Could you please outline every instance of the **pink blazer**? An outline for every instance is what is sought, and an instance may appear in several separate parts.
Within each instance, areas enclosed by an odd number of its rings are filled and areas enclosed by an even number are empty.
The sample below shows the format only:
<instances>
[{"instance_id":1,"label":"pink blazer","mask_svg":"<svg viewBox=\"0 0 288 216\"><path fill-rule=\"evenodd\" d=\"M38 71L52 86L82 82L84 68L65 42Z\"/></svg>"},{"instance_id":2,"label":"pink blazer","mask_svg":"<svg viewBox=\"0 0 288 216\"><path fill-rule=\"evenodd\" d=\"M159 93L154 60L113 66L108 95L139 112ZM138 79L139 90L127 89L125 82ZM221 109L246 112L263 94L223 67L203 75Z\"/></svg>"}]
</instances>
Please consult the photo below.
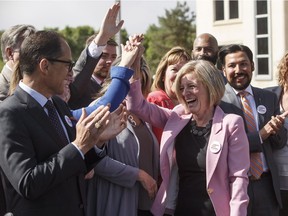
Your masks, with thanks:
<instances>
[{"instance_id":1,"label":"pink blazer","mask_svg":"<svg viewBox=\"0 0 288 216\"><path fill-rule=\"evenodd\" d=\"M240 116L233 114L225 114L220 107L217 106L214 114L211 132L207 150L206 161L207 191L209 195L217 216L246 216L249 199L247 194L248 178L247 174L250 166L249 149L248 139L245 132L243 120ZM155 126L164 128L161 141L160 150L160 171L163 180L155 199L151 210L154 215L158 216L162 216L166 208L174 208L177 196L177 178L178 172L174 154L174 142L176 137L188 122L191 118L192 114L185 114L182 105L178 105L172 110L166 109L153 104L148 103L142 96L140 82L137 81L131 84L130 92L127 97L127 108L138 115L145 121ZM171 201L175 203L171 205Z\"/></svg>"}]
</instances>

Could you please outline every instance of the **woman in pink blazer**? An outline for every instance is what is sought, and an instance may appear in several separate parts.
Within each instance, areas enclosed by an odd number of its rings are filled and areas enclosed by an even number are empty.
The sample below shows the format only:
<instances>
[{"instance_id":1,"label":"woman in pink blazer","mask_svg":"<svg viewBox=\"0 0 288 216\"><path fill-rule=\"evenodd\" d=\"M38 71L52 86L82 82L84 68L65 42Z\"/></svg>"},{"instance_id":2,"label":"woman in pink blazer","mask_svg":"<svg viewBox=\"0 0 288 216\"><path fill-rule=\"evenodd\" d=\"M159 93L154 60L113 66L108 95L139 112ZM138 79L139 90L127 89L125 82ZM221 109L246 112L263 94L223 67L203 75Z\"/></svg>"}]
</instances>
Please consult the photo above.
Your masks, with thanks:
<instances>
[{"instance_id":1,"label":"woman in pink blazer","mask_svg":"<svg viewBox=\"0 0 288 216\"><path fill-rule=\"evenodd\" d=\"M164 214L177 215L194 215L242 216L246 215L249 198L247 194L248 178L247 173L250 165L248 141L246 135L242 118L234 114L225 114L218 105L220 102L225 90L223 79L219 71L209 61L199 60L187 62L178 73L174 86L176 94L180 104L171 110L147 102L142 96L140 83L137 79L137 73L131 83L131 88L127 98L127 108L137 114L145 121L159 128L164 128L160 149L160 169L163 180L155 199L151 211L155 216L160 216Z\"/></svg>"}]
</instances>

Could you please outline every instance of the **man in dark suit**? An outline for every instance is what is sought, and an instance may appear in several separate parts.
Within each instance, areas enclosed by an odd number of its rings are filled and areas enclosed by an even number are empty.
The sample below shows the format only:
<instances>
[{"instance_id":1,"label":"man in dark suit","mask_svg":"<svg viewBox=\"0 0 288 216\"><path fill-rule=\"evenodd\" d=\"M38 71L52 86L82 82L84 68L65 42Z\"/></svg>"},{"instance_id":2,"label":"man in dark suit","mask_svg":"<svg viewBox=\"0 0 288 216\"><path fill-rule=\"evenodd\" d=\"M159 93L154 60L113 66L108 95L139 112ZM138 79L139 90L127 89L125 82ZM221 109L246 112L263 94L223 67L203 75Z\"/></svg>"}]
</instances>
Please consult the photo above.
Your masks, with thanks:
<instances>
[{"instance_id":1,"label":"man in dark suit","mask_svg":"<svg viewBox=\"0 0 288 216\"><path fill-rule=\"evenodd\" d=\"M3 178L4 191L7 203L7 210L15 215L33 216L70 215L80 216L85 215L86 207L86 200L84 175L93 168L95 164L104 156L106 152L94 146L103 147L103 140L109 139L113 133L109 130L105 130L108 124L109 106L102 106L87 116L84 110L75 128L72 114L66 103L55 95L60 95L63 91L68 72L72 70L73 65L71 51L69 45L58 33L51 31L39 31L25 39L21 45L19 63L23 78L13 95L0 104L0 128L1 132L0 141L0 173ZM133 47L123 53L131 53L122 58L121 63L123 73L130 68L137 53L137 47ZM112 19L110 34L118 32L123 23L115 24L116 19ZM108 12L105 18L114 16L119 10L119 4L115 4ZM120 131L125 127L125 122L119 120L124 124L119 124L116 129ZM51 110L46 105L50 103L55 106ZM56 125L55 121L59 123L56 130Z\"/></svg>"},{"instance_id":2,"label":"man in dark suit","mask_svg":"<svg viewBox=\"0 0 288 216\"><path fill-rule=\"evenodd\" d=\"M107 120L109 116L108 107L102 107L86 118L84 113L76 126L77 132L71 122L72 116L69 108L61 99L53 96L62 92L64 88L64 80L72 66L70 49L66 41L57 33L50 31L39 31L25 39L21 47L19 60L20 68L23 73L23 81L21 81L14 94L1 103L0 108L1 129L0 146L0 156L1 174L4 179L4 188L7 206L7 210L16 215L85 215L85 193L84 174L91 170L96 162L101 158L103 153L96 154L94 145L102 146L100 136L107 125ZM47 115L48 110L44 107L48 100L56 107L58 118L61 122L64 131L63 138L68 140L69 144L62 140L61 135Z\"/></svg>"},{"instance_id":3,"label":"man in dark suit","mask_svg":"<svg viewBox=\"0 0 288 216\"><path fill-rule=\"evenodd\" d=\"M287 113L280 115L279 105L275 94L265 90L253 87L250 83L254 69L253 55L251 50L246 46L232 44L221 48L219 52L219 58L224 73L227 79L226 90L220 106L227 113L233 113L241 115L244 120L249 141L251 158L251 167L249 173L249 180L248 193L250 199L248 209L248 215L253 216L258 215L279 216L279 208L281 205L281 201L278 174L277 169L272 154L272 149L278 149L283 147L286 143L286 129L283 127L284 119ZM247 120L247 116L241 104L240 96L245 90L248 102L250 106L256 128L252 133L249 129L250 125ZM260 160L258 169L261 169L260 177L255 177L252 173L252 154L259 153Z\"/></svg>"},{"instance_id":4,"label":"man in dark suit","mask_svg":"<svg viewBox=\"0 0 288 216\"><path fill-rule=\"evenodd\" d=\"M86 43L88 48L83 51L77 61L76 65L73 70L73 74L74 80L71 86L70 84L71 97L69 100L69 105L72 109L76 109L87 106L95 99L96 95L102 88L102 84L107 77L110 69L113 62L117 57L116 48L119 45L111 38L107 38L105 46L98 46L98 52L90 52L92 46L99 45L98 39L100 34L90 36Z\"/></svg>"}]
</instances>

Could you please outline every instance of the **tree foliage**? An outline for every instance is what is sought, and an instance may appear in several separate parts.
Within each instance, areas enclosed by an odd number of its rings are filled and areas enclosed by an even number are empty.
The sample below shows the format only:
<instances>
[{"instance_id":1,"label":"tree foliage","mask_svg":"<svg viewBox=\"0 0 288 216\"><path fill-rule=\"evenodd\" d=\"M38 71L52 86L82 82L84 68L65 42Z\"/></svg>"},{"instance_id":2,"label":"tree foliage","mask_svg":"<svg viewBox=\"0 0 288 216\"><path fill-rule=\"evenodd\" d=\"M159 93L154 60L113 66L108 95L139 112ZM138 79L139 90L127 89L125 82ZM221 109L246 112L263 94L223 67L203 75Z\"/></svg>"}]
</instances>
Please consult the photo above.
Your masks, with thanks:
<instances>
[{"instance_id":1,"label":"tree foliage","mask_svg":"<svg viewBox=\"0 0 288 216\"><path fill-rule=\"evenodd\" d=\"M0 57L1 55L0 60L0 73L2 69L4 65L4 64L2 56L2 51L1 53ZM4 32L4 30L1 30L0 33L0 39L1 37Z\"/></svg>"},{"instance_id":2,"label":"tree foliage","mask_svg":"<svg viewBox=\"0 0 288 216\"><path fill-rule=\"evenodd\" d=\"M188 52L191 52L193 44L193 40L195 39L196 27L194 23L196 17L194 12L191 12L189 7L186 2L182 3L178 2L175 8L170 10L165 10L165 16L161 17L158 17L159 26L154 24L149 26L147 31L145 35L144 46L146 50L145 55L147 61L150 67L152 73L155 73L157 66L161 59L164 54L174 46L181 46L185 48ZM77 60L81 52L84 48L86 39L97 32L93 28L89 26L85 26L73 27L66 26L65 28L60 30L57 28L44 28L47 30L53 30L58 32L65 37L71 48L73 60ZM128 34L126 29L121 29L121 43L125 44L125 43L128 38ZM0 66L4 64L0 57ZM4 33L0 30L0 34Z\"/></svg>"},{"instance_id":3,"label":"tree foliage","mask_svg":"<svg viewBox=\"0 0 288 216\"><path fill-rule=\"evenodd\" d=\"M146 49L145 55L152 72L155 73L157 66L161 59L164 54L174 46L181 46L185 48L189 53L192 49L193 41L195 38L196 31L196 27L193 23L195 20L195 13L190 11L190 9L186 2L183 3L177 2L176 8L170 10L165 10L165 17L158 17L159 27L154 24L149 26L145 36L145 41L144 45Z\"/></svg>"},{"instance_id":4,"label":"tree foliage","mask_svg":"<svg viewBox=\"0 0 288 216\"><path fill-rule=\"evenodd\" d=\"M86 44L85 43L88 38L89 37L97 32L93 28L89 26L86 26L72 27L67 26L63 29L48 27L43 29L48 30L50 30L55 31L59 33L65 38L69 45L71 49L72 53L72 58L76 61L80 55ZM128 34L126 30L127 29L121 29L120 36L121 34L121 39L122 43L126 41L128 38ZM0 63L0 73L4 65L3 60L1 54ZM0 38L4 31L5 30L3 30L1 31L0 32Z\"/></svg>"}]
</instances>

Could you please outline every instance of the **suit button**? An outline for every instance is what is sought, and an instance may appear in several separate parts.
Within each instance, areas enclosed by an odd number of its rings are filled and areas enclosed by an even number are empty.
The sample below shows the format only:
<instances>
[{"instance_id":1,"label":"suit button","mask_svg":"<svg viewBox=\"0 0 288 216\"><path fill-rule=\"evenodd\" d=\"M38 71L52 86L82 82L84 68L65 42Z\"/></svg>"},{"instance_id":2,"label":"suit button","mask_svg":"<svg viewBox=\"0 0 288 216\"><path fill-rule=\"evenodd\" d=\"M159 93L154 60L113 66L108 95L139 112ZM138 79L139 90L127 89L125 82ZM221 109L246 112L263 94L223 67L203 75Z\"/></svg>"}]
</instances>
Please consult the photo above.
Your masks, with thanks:
<instances>
[{"instance_id":1,"label":"suit button","mask_svg":"<svg viewBox=\"0 0 288 216\"><path fill-rule=\"evenodd\" d=\"M207 191L207 192L210 196L212 194L214 190L212 188L208 188Z\"/></svg>"},{"instance_id":2,"label":"suit button","mask_svg":"<svg viewBox=\"0 0 288 216\"><path fill-rule=\"evenodd\" d=\"M81 204L79 204L79 208L82 209L84 208L84 206L81 202Z\"/></svg>"}]
</instances>

